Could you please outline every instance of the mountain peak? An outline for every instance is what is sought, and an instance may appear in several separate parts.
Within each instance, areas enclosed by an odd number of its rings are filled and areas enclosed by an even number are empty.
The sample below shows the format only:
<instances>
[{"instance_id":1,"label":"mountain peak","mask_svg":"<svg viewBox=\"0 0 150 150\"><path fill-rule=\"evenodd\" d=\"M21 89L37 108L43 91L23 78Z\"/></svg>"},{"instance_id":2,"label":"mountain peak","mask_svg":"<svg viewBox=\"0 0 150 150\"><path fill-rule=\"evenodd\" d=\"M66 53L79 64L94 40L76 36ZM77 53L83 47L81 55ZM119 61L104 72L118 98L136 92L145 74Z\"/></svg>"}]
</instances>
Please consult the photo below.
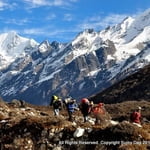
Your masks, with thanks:
<instances>
[{"instance_id":1,"label":"mountain peak","mask_svg":"<svg viewBox=\"0 0 150 150\"><path fill-rule=\"evenodd\" d=\"M0 54L2 59L0 61L1 66L0 69L4 68L14 61L16 58L20 57L24 57L25 53L26 50L36 46L37 45L39 44L35 41L34 40L25 38L18 35L15 31L11 31L11 32L0 34Z\"/></svg>"},{"instance_id":2,"label":"mountain peak","mask_svg":"<svg viewBox=\"0 0 150 150\"><path fill-rule=\"evenodd\" d=\"M149 25L150 21L150 9L147 9L146 11L136 17L134 23L133 22L133 27L137 29L139 31L143 30L143 28Z\"/></svg>"},{"instance_id":3,"label":"mountain peak","mask_svg":"<svg viewBox=\"0 0 150 150\"><path fill-rule=\"evenodd\" d=\"M9 31L8 34L17 35L19 34L15 31L13 30L11 31Z\"/></svg>"},{"instance_id":4,"label":"mountain peak","mask_svg":"<svg viewBox=\"0 0 150 150\"><path fill-rule=\"evenodd\" d=\"M89 33L93 33L94 31L94 29L85 29L84 32Z\"/></svg>"},{"instance_id":5,"label":"mountain peak","mask_svg":"<svg viewBox=\"0 0 150 150\"><path fill-rule=\"evenodd\" d=\"M50 50L51 49L50 42L49 44L48 40L46 40L42 42L39 46L39 51L42 53L44 53Z\"/></svg>"},{"instance_id":6,"label":"mountain peak","mask_svg":"<svg viewBox=\"0 0 150 150\"><path fill-rule=\"evenodd\" d=\"M145 17L150 17L150 8L146 10L141 14L138 16Z\"/></svg>"}]
</instances>

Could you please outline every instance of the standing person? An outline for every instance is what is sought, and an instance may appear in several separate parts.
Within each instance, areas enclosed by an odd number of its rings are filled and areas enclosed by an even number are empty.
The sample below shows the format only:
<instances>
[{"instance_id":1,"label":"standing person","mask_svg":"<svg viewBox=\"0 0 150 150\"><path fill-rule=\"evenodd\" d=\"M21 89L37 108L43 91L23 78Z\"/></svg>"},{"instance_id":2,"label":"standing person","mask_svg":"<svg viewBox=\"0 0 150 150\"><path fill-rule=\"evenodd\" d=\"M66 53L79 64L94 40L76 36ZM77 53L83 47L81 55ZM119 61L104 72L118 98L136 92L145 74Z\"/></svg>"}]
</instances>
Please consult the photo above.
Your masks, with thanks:
<instances>
[{"instance_id":1,"label":"standing person","mask_svg":"<svg viewBox=\"0 0 150 150\"><path fill-rule=\"evenodd\" d=\"M73 114L75 110L78 110L78 108L76 104L76 100L72 99L68 98L70 99L66 99L65 101L65 105L66 105L69 117L68 121L69 120L70 121L74 121L73 118Z\"/></svg>"},{"instance_id":2,"label":"standing person","mask_svg":"<svg viewBox=\"0 0 150 150\"><path fill-rule=\"evenodd\" d=\"M86 98L82 98L81 100L80 109L84 119L84 123L85 122L88 120L88 116L90 112L91 108L91 105L88 99Z\"/></svg>"},{"instance_id":3,"label":"standing person","mask_svg":"<svg viewBox=\"0 0 150 150\"><path fill-rule=\"evenodd\" d=\"M131 114L130 118L131 122L138 125L138 126L142 126L140 125L141 123L141 107L139 107Z\"/></svg>"},{"instance_id":4,"label":"standing person","mask_svg":"<svg viewBox=\"0 0 150 150\"><path fill-rule=\"evenodd\" d=\"M54 115L59 116L59 111L61 107L62 104L60 103L62 103L60 98L58 96L54 95L53 95L51 99L51 101L50 105L53 106L54 114Z\"/></svg>"}]
</instances>

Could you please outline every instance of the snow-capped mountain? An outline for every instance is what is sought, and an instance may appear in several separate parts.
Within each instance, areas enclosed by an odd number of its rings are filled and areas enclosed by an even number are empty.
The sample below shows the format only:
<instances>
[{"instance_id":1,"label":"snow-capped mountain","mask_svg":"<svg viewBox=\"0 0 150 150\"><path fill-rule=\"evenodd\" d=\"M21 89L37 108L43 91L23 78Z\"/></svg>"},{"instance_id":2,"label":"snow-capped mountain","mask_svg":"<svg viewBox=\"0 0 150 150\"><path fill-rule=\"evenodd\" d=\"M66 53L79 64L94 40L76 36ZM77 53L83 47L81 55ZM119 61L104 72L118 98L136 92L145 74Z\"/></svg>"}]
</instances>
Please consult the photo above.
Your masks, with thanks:
<instances>
[{"instance_id":1,"label":"snow-capped mountain","mask_svg":"<svg viewBox=\"0 0 150 150\"><path fill-rule=\"evenodd\" d=\"M26 53L26 51L31 50L31 49L36 47L37 45L38 47L38 43L35 41L31 39L32 40L25 38L24 38L18 35L15 32L11 31L13 32L1 34L0 37L0 69L6 68L8 66L13 62L14 62L16 58L21 57L25 57Z\"/></svg>"},{"instance_id":2,"label":"snow-capped mountain","mask_svg":"<svg viewBox=\"0 0 150 150\"><path fill-rule=\"evenodd\" d=\"M33 40L21 37L14 32L1 34L0 37L0 89L0 96L7 100L12 100L13 98L22 99L35 104L45 104L49 103L52 94L57 94L62 97L65 97L69 95L77 99L89 96L106 88L133 73L139 69L150 63L150 9L135 18L127 17L121 23L98 32L95 32L92 28L79 33L75 39L68 43L59 43L55 41L51 43L47 41L42 42L40 44Z\"/></svg>"}]
</instances>

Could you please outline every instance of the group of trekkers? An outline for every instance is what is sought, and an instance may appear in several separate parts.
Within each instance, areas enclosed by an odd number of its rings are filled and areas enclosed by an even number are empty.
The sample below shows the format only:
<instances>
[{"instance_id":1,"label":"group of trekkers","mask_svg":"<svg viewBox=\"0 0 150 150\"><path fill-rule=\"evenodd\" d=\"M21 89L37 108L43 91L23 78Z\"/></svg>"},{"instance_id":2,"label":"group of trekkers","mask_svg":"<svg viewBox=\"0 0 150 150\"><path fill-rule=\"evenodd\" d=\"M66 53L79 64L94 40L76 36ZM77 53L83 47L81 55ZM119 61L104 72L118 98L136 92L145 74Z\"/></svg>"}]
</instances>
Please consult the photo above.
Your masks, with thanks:
<instances>
[{"instance_id":1,"label":"group of trekkers","mask_svg":"<svg viewBox=\"0 0 150 150\"><path fill-rule=\"evenodd\" d=\"M67 109L68 115L68 120L73 122L74 121L74 117L73 116L74 112L80 110L83 116L84 123L85 122L87 122L89 117L89 115L93 115L95 119L95 124L99 124L99 122L103 122L106 118L111 117L108 114L104 106L104 103L94 104L93 101L90 101L86 98L82 98L79 104L78 104L76 100L70 97L69 97L64 100L55 95L53 95L51 99L50 106L52 106L53 107L54 115L59 116L59 114L60 110L65 109ZM130 119L131 122L140 126L141 122L141 107L137 107L139 108L137 109L131 114ZM112 118L108 118L110 119Z\"/></svg>"}]
</instances>

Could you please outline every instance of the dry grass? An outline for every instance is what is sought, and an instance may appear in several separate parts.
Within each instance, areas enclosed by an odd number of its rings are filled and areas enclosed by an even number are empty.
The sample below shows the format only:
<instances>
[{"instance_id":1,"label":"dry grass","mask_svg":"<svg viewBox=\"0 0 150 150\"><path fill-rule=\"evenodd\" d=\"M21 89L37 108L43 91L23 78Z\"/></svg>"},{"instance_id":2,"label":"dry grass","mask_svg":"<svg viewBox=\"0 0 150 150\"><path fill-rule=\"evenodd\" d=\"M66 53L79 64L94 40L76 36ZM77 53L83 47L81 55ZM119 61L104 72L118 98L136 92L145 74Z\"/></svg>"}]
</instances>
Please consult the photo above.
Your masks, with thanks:
<instances>
[{"instance_id":1,"label":"dry grass","mask_svg":"<svg viewBox=\"0 0 150 150\"><path fill-rule=\"evenodd\" d=\"M120 103L114 104L106 104L106 109L112 117L114 120L118 120L121 121L126 120L130 121L130 115L136 108L137 110L137 106L143 107L142 108L142 118L147 118L145 119L150 120L150 102L142 100L140 101L128 101Z\"/></svg>"}]
</instances>

